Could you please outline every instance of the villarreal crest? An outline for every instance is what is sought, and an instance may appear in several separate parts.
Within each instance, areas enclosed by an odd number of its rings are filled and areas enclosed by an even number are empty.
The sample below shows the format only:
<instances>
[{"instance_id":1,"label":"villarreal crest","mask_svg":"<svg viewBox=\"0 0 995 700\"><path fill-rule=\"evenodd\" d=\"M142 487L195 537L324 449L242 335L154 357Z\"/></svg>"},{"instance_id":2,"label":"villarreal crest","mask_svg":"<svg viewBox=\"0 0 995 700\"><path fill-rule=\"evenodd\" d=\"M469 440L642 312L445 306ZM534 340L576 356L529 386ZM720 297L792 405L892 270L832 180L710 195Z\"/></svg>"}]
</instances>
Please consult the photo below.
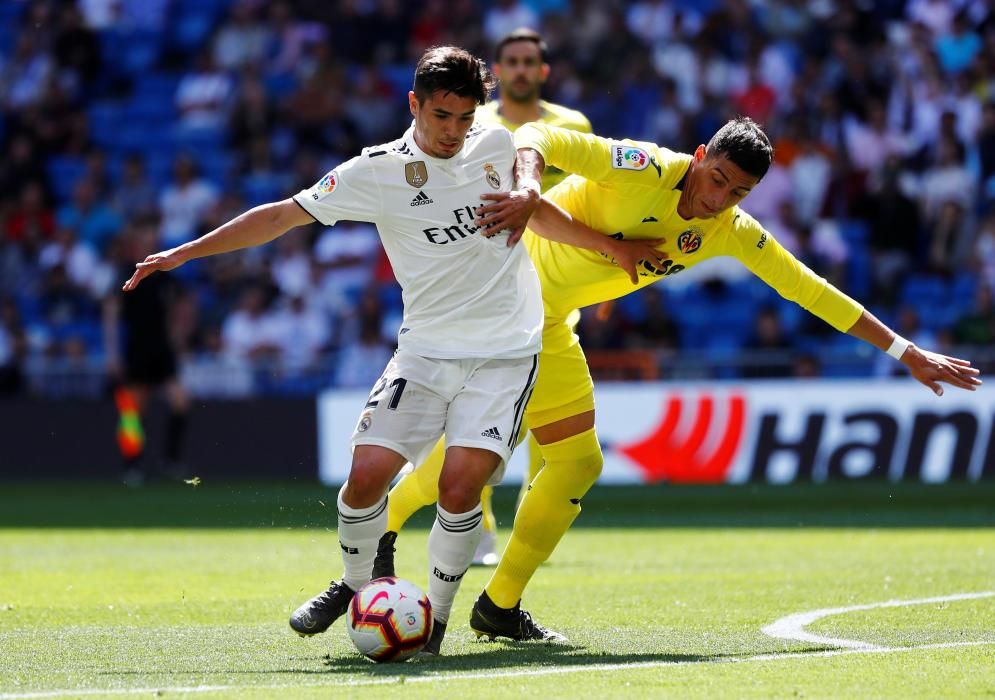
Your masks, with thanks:
<instances>
[{"instance_id":1,"label":"villarreal crest","mask_svg":"<svg viewBox=\"0 0 995 700\"><path fill-rule=\"evenodd\" d=\"M695 252L701 247L702 239L700 232L694 229L688 229L680 234L678 238L678 246L683 254L690 254Z\"/></svg>"}]
</instances>

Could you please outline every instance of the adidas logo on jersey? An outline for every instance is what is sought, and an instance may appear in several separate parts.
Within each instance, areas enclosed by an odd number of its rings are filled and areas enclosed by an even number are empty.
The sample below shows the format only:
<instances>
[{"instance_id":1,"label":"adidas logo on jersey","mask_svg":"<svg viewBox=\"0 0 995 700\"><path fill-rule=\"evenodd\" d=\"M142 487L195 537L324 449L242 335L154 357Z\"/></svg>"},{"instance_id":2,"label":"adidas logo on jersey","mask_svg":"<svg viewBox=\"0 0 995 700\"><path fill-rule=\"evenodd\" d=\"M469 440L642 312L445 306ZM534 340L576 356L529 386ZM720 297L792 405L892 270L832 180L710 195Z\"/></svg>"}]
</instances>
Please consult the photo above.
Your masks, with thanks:
<instances>
[{"instance_id":1,"label":"adidas logo on jersey","mask_svg":"<svg viewBox=\"0 0 995 700\"><path fill-rule=\"evenodd\" d=\"M492 427L480 433L482 436L492 438L498 440L502 440L502 436L496 427Z\"/></svg>"},{"instance_id":2,"label":"adidas logo on jersey","mask_svg":"<svg viewBox=\"0 0 995 700\"><path fill-rule=\"evenodd\" d=\"M420 192L411 200L410 205L412 207L431 204L435 201L422 191L418 191Z\"/></svg>"}]
</instances>

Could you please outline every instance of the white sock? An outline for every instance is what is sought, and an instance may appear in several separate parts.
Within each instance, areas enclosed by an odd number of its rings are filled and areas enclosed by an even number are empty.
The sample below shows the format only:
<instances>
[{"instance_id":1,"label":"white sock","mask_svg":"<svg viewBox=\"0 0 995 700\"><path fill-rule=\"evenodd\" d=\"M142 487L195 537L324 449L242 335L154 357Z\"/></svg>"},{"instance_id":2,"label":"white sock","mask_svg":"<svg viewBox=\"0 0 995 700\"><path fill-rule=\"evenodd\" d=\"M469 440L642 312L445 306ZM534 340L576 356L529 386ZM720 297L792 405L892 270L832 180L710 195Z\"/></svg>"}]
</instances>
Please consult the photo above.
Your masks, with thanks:
<instances>
[{"instance_id":1,"label":"white sock","mask_svg":"<svg viewBox=\"0 0 995 700\"><path fill-rule=\"evenodd\" d=\"M435 619L444 623L448 622L452 606L462 578L471 563L483 530L481 504L470 511L453 515L437 505L437 518L430 533L428 546L429 556L429 578L428 595Z\"/></svg>"},{"instance_id":2,"label":"white sock","mask_svg":"<svg viewBox=\"0 0 995 700\"><path fill-rule=\"evenodd\" d=\"M379 540L386 530L387 522L387 495L371 507L358 509L351 508L342 501L342 494L346 487L345 484L337 497L338 515L338 534L344 567L343 582L354 591L366 584L371 578L373 566Z\"/></svg>"}]
</instances>

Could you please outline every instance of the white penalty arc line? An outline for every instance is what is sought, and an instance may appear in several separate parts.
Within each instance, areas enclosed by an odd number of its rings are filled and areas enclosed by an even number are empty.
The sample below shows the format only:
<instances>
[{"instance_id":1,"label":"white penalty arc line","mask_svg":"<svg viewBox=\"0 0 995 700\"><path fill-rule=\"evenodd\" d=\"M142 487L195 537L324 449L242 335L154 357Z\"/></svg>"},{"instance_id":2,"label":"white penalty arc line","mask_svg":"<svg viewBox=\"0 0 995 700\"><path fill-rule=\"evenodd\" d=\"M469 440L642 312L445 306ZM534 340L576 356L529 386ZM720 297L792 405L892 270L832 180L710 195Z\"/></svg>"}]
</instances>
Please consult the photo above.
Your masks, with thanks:
<instances>
[{"instance_id":1,"label":"white penalty arc line","mask_svg":"<svg viewBox=\"0 0 995 700\"><path fill-rule=\"evenodd\" d=\"M0 700L26 700L34 698L74 697L172 693L183 694L235 691L310 689L428 683L562 675L581 673L625 671L711 664L727 664L820 658L858 654L886 654L926 650L995 645L995 640L940 643L905 647L846 649L838 649L810 652L767 653L744 657L720 657L698 660L676 661L655 661L609 664L598 664L504 671L437 674L421 676L409 676L399 675L388 678L350 679L338 682L316 683L239 685L210 685L163 687L92 689L70 689L47 691L31 691L20 693L0 693Z\"/></svg>"},{"instance_id":2,"label":"white penalty arc line","mask_svg":"<svg viewBox=\"0 0 995 700\"><path fill-rule=\"evenodd\" d=\"M818 644L846 649L868 651L885 651L891 648L854 640L826 637L805 631L805 627L822 618L852 612L882 608L911 606L985 598L995 596L995 591L983 591L909 600L892 600L875 603L833 608L828 608L793 614L779 619L773 623L762 628L762 632L774 638Z\"/></svg>"}]
</instances>

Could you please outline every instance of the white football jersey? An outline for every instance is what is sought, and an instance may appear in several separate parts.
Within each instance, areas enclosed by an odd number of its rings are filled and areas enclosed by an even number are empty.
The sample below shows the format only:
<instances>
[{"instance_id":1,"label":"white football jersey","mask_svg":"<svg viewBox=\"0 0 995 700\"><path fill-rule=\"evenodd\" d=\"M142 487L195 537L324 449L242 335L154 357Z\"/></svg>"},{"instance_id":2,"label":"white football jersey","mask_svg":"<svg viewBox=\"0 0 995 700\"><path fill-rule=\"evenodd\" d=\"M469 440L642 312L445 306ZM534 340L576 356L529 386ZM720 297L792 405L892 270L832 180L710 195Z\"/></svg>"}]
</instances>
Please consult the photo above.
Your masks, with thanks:
<instances>
[{"instance_id":1,"label":"white football jersey","mask_svg":"<svg viewBox=\"0 0 995 700\"><path fill-rule=\"evenodd\" d=\"M507 230L487 239L473 222L475 209L485 203L480 194L512 190L516 151L511 134L503 128L474 124L460 151L447 160L430 156L416 146L412 127L396 142L364 149L361 155L336 167L314 186L295 195L294 199L319 222L331 226L341 219L374 222L403 293L404 314L397 345L421 356L445 359L484 357L505 360L533 355L540 350L543 313L540 285L533 265L523 245L507 246Z\"/></svg>"}]
</instances>

